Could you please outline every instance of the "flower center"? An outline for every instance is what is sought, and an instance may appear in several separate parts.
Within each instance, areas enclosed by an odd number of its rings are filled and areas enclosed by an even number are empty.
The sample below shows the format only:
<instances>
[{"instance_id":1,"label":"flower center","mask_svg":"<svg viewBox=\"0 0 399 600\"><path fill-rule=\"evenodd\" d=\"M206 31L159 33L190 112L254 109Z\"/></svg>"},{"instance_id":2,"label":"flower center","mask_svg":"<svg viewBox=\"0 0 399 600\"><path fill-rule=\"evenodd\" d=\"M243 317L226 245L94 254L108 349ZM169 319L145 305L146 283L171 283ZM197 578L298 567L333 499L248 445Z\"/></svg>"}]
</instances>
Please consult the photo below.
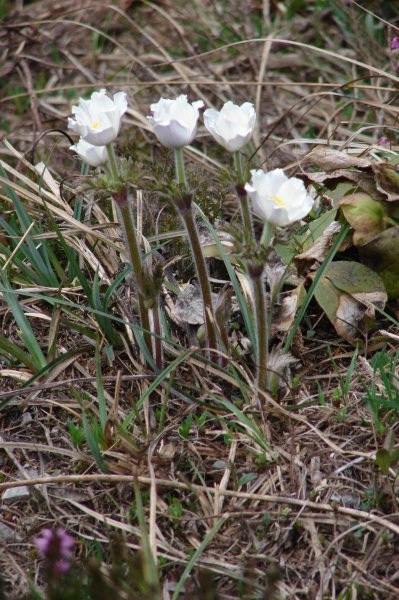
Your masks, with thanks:
<instances>
[{"instance_id":1,"label":"flower center","mask_svg":"<svg viewBox=\"0 0 399 600\"><path fill-rule=\"evenodd\" d=\"M285 206L285 204L281 198L280 198L276 195L269 195L269 200L270 200L280 206Z\"/></svg>"},{"instance_id":2,"label":"flower center","mask_svg":"<svg viewBox=\"0 0 399 600\"><path fill-rule=\"evenodd\" d=\"M100 121L95 121L97 122L93 123L92 127L94 128L92 129L96 129L98 128L100 123L98 122Z\"/></svg>"}]
</instances>

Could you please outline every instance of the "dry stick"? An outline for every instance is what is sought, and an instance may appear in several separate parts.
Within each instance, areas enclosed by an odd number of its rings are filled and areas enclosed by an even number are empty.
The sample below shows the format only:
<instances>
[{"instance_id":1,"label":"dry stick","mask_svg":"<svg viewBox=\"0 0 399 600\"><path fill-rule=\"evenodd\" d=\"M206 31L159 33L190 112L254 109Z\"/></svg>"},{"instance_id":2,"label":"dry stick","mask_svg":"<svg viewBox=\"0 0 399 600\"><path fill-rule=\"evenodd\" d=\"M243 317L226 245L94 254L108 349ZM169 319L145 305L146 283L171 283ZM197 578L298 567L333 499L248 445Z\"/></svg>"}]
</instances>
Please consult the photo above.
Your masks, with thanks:
<instances>
[{"instance_id":1,"label":"dry stick","mask_svg":"<svg viewBox=\"0 0 399 600\"><path fill-rule=\"evenodd\" d=\"M1 271L5 271L10 263L13 259L15 255L18 251L21 246L25 241L25 240L28 236L31 230L35 225L35 221L32 221L28 228L21 238L16 246L6 261L1 269Z\"/></svg>"},{"instance_id":2,"label":"dry stick","mask_svg":"<svg viewBox=\"0 0 399 600\"><path fill-rule=\"evenodd\" d=\"M370 76L366 75L338 85L335 83L322 82L284 81L269 79L266 81L248 80L237 80L233 82L234 86L246 88L249 87L259 87L284 88L297 87L299 84L304 87L315 87L328 90L343 87L354 89L388 92L392 93L397 92L397 88L392 86L375 84L375 85L356 83ZM97 83L91 84L87 83L74 85L74 90L81 90L96 89L109 85L109 81L98 81ZM226 80L202 79L195 79L196 84L204 86L226 86ZM29 92L23 92L21 93L13 94L0 99L0 105L9 102L29 97ZM169 86L180 86L195 83L189 79L176 78L168 81ZM135 86L148 88L159 86L159 82L139 81L135 80ZM59 92L70 91L71 85L56 86L51 88L51 93ZM123 81L114 81L113 87L116 89L127 87L131 87L131 82ZM399 112L399 108L397 108L381 103L377 105L381 108L386 108L395 113ZM42 96L49 92L48 88L34 90L35 96ZM132 114L138 119L140 119L140 114L132 109L128 109L127 114ZM374 102L371 106L377 106Z\"/></svg>"},{"instance_id":3,"label":"dry stick","mask_svg":"<svg viewBox=\"0 0 399 600\"><path fill-rule=\"evenodd\" d=\"M228 497L255 500L261 502L283 504L321 511L333 514L339 514L377 524L399 535L399 526L383 517L365 511L323 503L319 504L311 501L288 497L266 494L257 494L227 490L223 490L223 496ZM136 482L150 486L153 482L152 477L125 475L92 474L94 475L79 475L39 477L4 483L0 483L0 492L7 489L28 486L63 483L87 483L91 482L104 483L127 483L132 484ZM219 489L163 479L157 479L155 483L160 487L185 490L200 493L217 494ZM389 516L399 518L399 513L395 513Z\"/></svg>"}]
</instances>

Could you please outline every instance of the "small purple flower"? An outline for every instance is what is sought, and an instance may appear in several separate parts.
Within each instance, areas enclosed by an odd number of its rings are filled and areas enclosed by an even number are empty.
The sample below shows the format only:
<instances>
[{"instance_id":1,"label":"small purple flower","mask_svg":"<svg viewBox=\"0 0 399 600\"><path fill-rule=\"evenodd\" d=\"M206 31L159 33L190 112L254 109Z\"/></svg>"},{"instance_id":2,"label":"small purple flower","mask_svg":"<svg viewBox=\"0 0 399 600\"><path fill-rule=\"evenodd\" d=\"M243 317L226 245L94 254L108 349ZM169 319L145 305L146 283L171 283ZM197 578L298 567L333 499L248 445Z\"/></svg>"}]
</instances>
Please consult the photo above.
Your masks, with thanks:
<instances>
[{"instance_id":1,"label":"small purple flower","mask_svg":"<svg viewBox=\"0 0 399 600\"><path fill-rule=\"evenodd\" d=\"M74 538L67 533L62 527L58 527L56 530L48 529L44 529L41 533L35 540L35 544L40 556L48 561L49 565L54 574L59 574L68 571L70 567L70 563L69 559L71 558L74 544Z\"/></svg>"},{"instance_id":2,"label":"small purple flower","mask_svg":"<svg viewBox=\"0 0 399 600\"><path fill-rule=\"evenodd\" d=\"M389 141L389 140L386 136L382 136L379 140L377 145L384 146L388 145Z\"/></svg>"},{"instance_id":3,"label":"small purple flower","mask_svg":"<svg viewBox=\"0 0 399 600\"><path fill-rule=\"evenodd\" d=\"M399 37L394 37L391 42L391 49L394 50L398 49L399 47Z\"/></svg>"}]
</instances>

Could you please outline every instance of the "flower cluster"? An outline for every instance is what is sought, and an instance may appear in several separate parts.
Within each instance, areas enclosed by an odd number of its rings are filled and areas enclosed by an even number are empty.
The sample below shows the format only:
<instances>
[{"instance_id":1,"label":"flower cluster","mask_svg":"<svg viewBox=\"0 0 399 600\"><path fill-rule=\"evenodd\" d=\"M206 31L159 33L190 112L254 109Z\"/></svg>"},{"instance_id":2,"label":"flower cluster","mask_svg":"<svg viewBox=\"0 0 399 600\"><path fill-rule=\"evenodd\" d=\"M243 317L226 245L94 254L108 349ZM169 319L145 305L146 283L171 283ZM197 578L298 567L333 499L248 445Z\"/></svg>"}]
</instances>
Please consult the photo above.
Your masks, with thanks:
<instances>
[{"instance_id":1,"label":"flower cluster","mask_svg":"<svg viewBox=\"0 0 399 600\"><path fill-rule=\"evenodd\" d=\"M127 98L124 92L115 93L112 99L108 96L105 89L93 93L90 100L79 98L79 105L72 108L73 118L69 118L69 128L81 135L79 142L71 147L82 160L91 166L96 167L106 163L108 158L107 146L114 141L120 131L121 119L127 108ZM312 208L313 202L301 180L297 178L288 178L280 168L267 173L261 170L251 170L251 182L246 183L245 188L251 201L255 214L263 221L281 227L289 225L307 215ZM190 144L196 136L200 111L204 104L200 99L190 103L185 95L181 95L174 99L161 99L150 106L151 114L147 117L158 140L169 149L181 148ZM248 143L253 133L256 121L256 114L253 104L246 102L239 106L228 100L220 111L210 108L204 111L204 123L206 128L216 141L229 152L236 153Z\"/></svg>"},{"instance_id":2,"label":"flower cluster","mask_svg":"<svg viewBox=\"0 0 399 600\"><path fill-rule=\"evenodd\" d=\"M74 543L73 537L68 534L62 527L58 527L56 530L48 529L44 529L41 533L35 540L35 544L41 558L45 558L52 575L56 576L66 572L71 568L71 560Z\"/></svg>"},{"instance_id":3,"label":"flower cluster","mask_svg":"<svg viewBox=\"0 0 399 600\"><path fill-rule=\"evenodd\" d=\"M256 122L256 112L253 104L246 102L239 106L228 100L219 111L209 108L204 111L203 118L205 127L216 142L233 155L236 174L236 188L240 206L245 243L255 246L261 260L254 260L256 253L246 259L246 270L252 284L257 331L257 388L270 389L268 381L269 364L268 343L269 320L263 275L267 255L272 244L275 228L288 226L305 217L312 209L313 201L301 179L287 177L282 169L275 169L269 172L258 169L252 169L250 182L242 168L240 152L252 137ZM174 99L161 98L150 106L151 113L147 118L156 137L163 146L174 151L177 188L179 193L173 192L173 201L185 228L192 252L202 295L206 339L209 357L217 359L218 335L209 276L193 210L192 194L186 178L182 148L192 143L197 133L200 110L205 106L201 99L190 103L184 93ZM127 109L126 93L121 92L115 93L112 100L103 89L93 93L90 100L79 99L79 106L74 106L72 110L74 117L69 119L69 127L81 136L80 141L71 147L81 159L93 167L97 167L107 162L115 184L121 183L115 153L112 144L119 132L122 118ZM151 276L143 267L141 248L136 235L133 215L126 201L121 202L122 195L113 193L113 198L117 205L135 278L139 284L138 299L141 324L148 353L153 357L157 368L162 369L162 343L153 343L152 334L160 341L161 329L152 329L152 324L160 323L159 315L150 317L149 310L158 310L159 305L158 298L152 298L150 303L142 285L146 278L151 281ZM264 223L262 238L259 242L254 238L250 202L253 211ZM127 198L127 190L123 188L123 198Z\"/></svg>"},{"instance_id":4,"label":"flower cluster","mask_svg":"<svg viewBox=\"0 0 399 600\"><path fill-rule=\"evenodd\" d=\"M267 173L261 170L251 170L252 182L245 185L245 189L252 201L253 209L256 215L264 221L280 227L289 225L307 215L312 208L313 200L307 193L303 182L297 178L288 178L280 168ZM168 148L177 148L185 146L192 142L196 134L199 115L199 109L203 107L203 101L197 101L190 104L184 94L174 100L161 98L158 103L151 105L152 116L147 117L153 126L154 132L160 142ZM204 123L206 128L216 141L229 152L236 152L242 149L249 141L253 133L256 121L256 114L253 104L246 102L239 106L228 100L219 112L214 109L207 109L204 113Z\"/></svg>"}]
</instances>

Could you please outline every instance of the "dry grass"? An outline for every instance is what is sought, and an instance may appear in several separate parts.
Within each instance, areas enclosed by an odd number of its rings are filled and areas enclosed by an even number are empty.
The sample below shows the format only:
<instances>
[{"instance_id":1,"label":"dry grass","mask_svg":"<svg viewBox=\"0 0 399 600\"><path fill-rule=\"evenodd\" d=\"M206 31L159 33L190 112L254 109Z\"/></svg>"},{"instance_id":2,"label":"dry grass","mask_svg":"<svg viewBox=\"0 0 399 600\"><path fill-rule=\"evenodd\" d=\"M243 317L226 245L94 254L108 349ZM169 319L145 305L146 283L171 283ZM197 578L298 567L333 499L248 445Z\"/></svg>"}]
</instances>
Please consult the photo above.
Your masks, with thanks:
<instances>
[{"instance_id":1,"label":"dry grass","mask_svg":"<svg viewBox=\"0 0 399 600\"><path fill-rule=\"evenodd\" d=\"M0 491L22 485L30 485L30 498L1 506L0 527L7 525L9 538L0 544L0 568L11 598L22 598L29 574L40 585L39 563L32 541L44 526L61 525L78 537L77 558L82 561L99 545L106 556L112 534L120 531L132 552L140 548L141 534L136 518L133 482L138 481L143 494L151 550L158 563L164 598L172 598L173 589L194 552L201 549L181 597L190 598L351 598L397 598L399 594L399 530L395 467L385 477L375 465L375 456L390 430L394 438L398 424L395 410L381 417L384 425L378 429L366 399L364 383L373 380L372 356L384 346L373 342L358 359L346 389L343 384L355 350L339 339L317 307L310 305L302 338L296 337L294 381L277 400L266 394L258 405L253 403L252 362L236 359L237 376L211 367L198 353L169 348L168 362L175 361L171 379L165 377L152 387L154 376L143 368L125 330L125 344L110 361L102 352L100 362L108 420L103 458L109 473L101 473L86 442L74 445L66 421L81 427L82 414L99 419L97 344L63 321L53 330L58 308L46 299L57 299L73 308L64 317L95 332L98 328L78 282L61 290L16 278L25 312L39 341L52 358L73 351L66 360L28 387L19 387L32 376L30 370L1 361L0 402L10 400L1 412ZM1 32L2 74L0 126L7 141L0 146L0 157L31 218L49 223L44 239L56 237L44 210L47 206L70 246L81 256L91 281L97 270L102 281L109 284L123 265L119 234L104 200L92 193L85 196L81 220L74 214L79 167L70 156L68 140L60 134L75 99L101 87L128 92L129 107L119 145L152 176L170 168L169 159L154 141L146 116L150 102L183 92L214 107L227 100L255 102L259 118L254 140L254 164L300 171L305 154L320 143L363 156L375 151L380 136L392 134L391 152L396 153L397 54L389 49L399 15L394 3L367 3L380 18L370 17L356 2L309 2L289 20L284 2L139 2L124 0L113 2L35 1L7 14ZM215 177L225 160L202 130L189 155L193 173L205 172L228 219L234 212ZM164 232L176 228L176 221L158 204L148 207L137 205L149 238L162 208ZM17 326L5 302L0 305L1 333L20 344ZM111 308L121 331L130 315L126 289ZM184 347L190 346L186 331L171 323L173 338ZM40 160L48 164L52 175L42 183L33 168ZM175 272L183 284L186 264L173 256ZM8 195L1 193L2 210L8 219L13 211ZM399 343L393 337L385 348L394 356ZM129 416L134 424L122 436L121 426ZM195 591L205 577L201 568L211 573L201 592ZM380 325L397 334L397 324L383 321ZM163 405L166 409L164 427L158 427ZM214 266L213 276L221 278L220 267ZM165 236L173 249L173 231ZM211 539L205 548L200 545L208 534Z\"/></svg>"}]
</instances>

